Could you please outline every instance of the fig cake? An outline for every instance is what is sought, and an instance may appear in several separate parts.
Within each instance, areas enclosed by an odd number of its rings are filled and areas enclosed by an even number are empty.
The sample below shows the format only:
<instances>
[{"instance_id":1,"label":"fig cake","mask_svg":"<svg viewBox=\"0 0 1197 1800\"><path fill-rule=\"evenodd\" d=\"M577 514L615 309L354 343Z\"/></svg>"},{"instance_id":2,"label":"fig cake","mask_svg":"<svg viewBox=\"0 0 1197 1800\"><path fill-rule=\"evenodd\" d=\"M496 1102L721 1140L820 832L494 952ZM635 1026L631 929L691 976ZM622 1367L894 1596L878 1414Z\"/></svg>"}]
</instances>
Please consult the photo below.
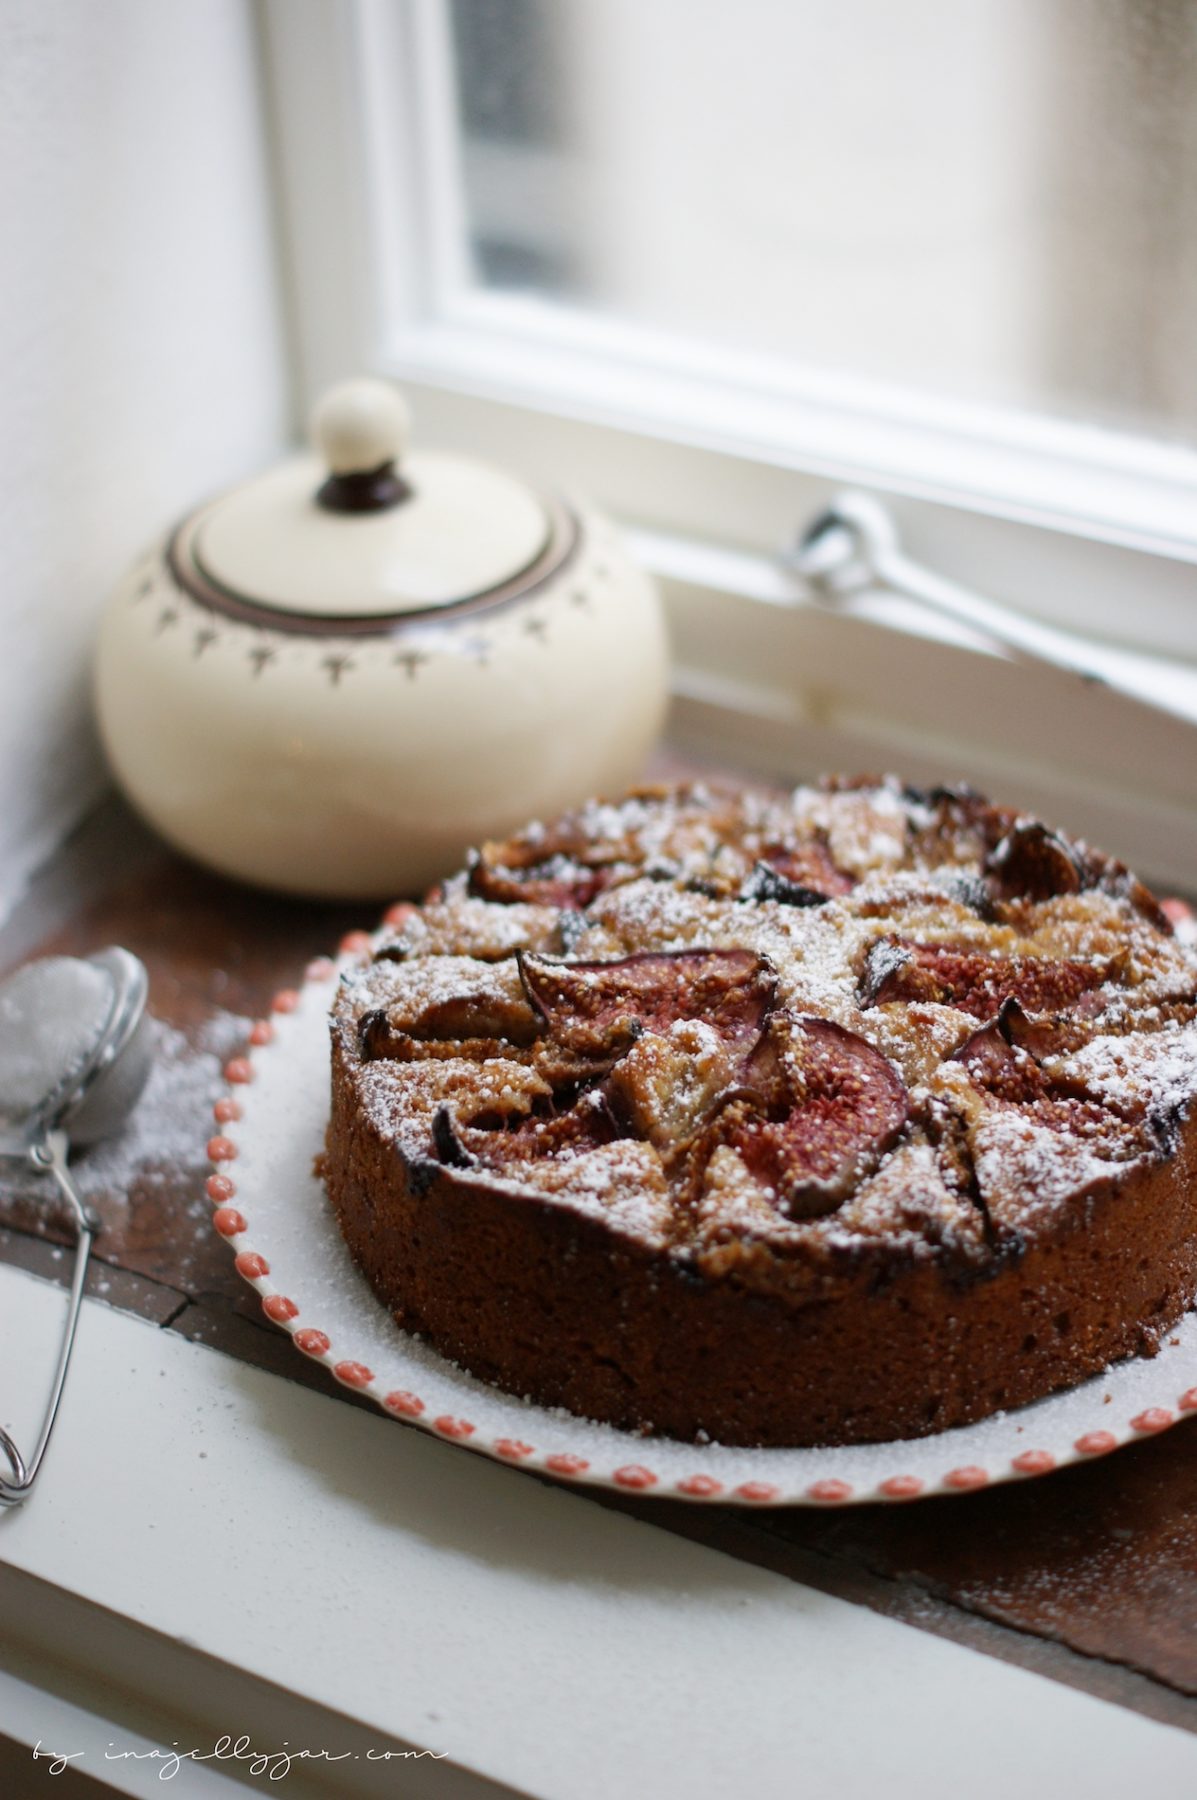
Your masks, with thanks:
<instances>
[{"instance_id":1,"label":"fig cake","mask_svg":"<svg viewBox=\"0 0 1197 1800\"><path fill-rule=\"evenodd\" d=\"M889 777L828 781L785 796L691 785L637 790L485 846L421 905L394 909L368 960L344 974L332 1014L332 1102L324 1165L328 1195L352 1255L393 1317L479 1377L517 1395L640 1432L738 1445L844 1444L923 1435L1031 1401L1155 1346L1197 1294L1197 960L1150 891L1118 861L964 787L918 790Z\"/></svg>"}]
</instances>

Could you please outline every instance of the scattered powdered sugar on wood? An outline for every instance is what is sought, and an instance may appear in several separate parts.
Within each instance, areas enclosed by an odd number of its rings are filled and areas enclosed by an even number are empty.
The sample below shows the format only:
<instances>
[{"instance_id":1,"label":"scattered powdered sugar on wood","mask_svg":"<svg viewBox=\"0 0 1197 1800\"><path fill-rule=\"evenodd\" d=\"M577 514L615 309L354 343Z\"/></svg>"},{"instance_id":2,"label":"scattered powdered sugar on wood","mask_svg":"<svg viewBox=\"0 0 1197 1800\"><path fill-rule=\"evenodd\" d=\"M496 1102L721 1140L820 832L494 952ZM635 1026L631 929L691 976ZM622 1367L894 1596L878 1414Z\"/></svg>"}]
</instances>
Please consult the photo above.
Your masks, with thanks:
<instances>
[{"instance_id":1,"label":"scattered powdered sugar on wood","mask_svg":"<svg viewBox=\"0 0 1197 1800\"><path fill-rule=\"evenodd\" d=\"M71 1173L82 1199L98 1206L118 1230L116 1215L143 1196L157 1208L159 1194L169 1197L172 1226L171 1284L188 1293L196 1270L203 1268L212 1243L211 1204L204 1192L205 1144L213 1129L211 1105L227 1088L222 1071L228 1056L244 1050L250 1020L219 1011L190 1036L163 1021L150 1020L154 1054L147 1085L121 1132L71 1157ZM62 1207L50 1181L16 1168L10 1174L6 1197L12 1200L11 1218L20 1228L38 1234L58 1232L64 1222ZM103 1262L107 1243L102 1232L97 1242L97 1257Z\"/></svg>"},{"instance_id":2,"label":"scattered powdered sugar on wood","mask_svg":"<svg viewBox=\"0 0 1197 1800\"><path fill-rule=\"evenodd\" d=\"M219 1011L206 1020L193 1037L160 1020L150 1019L154 1051L147 1086L120 1132L71 1157L72 1175L83 1198L124 1197L135 1183L154 1185L176 1180L180 1169L206 1166L204 1144L211 1131L211 1105L227 1087L221 1071L227 1058L244 1048L250 1020ZM36 1178L19 1176L15 1185L21 1190L43 1195L47 1190ZM210 1217L210 1206L205 1202L200 1211Z\"/></svg>"}]
</instances>

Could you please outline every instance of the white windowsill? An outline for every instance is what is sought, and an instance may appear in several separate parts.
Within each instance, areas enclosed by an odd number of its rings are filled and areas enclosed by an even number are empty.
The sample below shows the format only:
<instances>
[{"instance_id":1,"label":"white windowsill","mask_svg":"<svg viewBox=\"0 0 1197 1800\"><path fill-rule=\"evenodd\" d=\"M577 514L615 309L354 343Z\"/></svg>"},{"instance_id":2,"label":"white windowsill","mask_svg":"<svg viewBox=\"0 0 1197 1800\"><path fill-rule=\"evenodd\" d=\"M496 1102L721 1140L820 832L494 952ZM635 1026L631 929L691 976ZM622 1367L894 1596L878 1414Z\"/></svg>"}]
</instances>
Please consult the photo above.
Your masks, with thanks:
<instances>
[{"instance_id":1,"label":"white windowsill","mask_svg":"<svg viewBox=\"0 0 1197 1800\"><path fill-rule=\"evenodd\" d=\"M892 1785L894 1770L916 1771L923 1800L956 1794L965 1767L973 1800L1005 1800L1009 1718L1020 1721L1020 1792L1030 1800L1074 1787L1098 1800L1115 1800L1145 1767L1165 1790L1185 1793L1197 1779L1197 1738L788 1580L230 1359L88 1300L59 1428L35 1500L0 1521L0 1577L7 1594L5 1663L50 1696L45 1727L33 1712L22 1723L26 1741L94 1720L83 1766L102 1771L103 1746L155 1738L162 1726L134 1727L127 1708L138 1701L182 1746L223 1731L249 1731L259 1743L317 1747L335 1730L357 1750L401 1742L450 1752L449 1764L344 1763L318 1790L298 1765L283 1793L482 1795L492 1780L546 1800L590 1800L630 1790L704 1800L749 1786L763 1800L803 1792L857 1794ZM61 1313L62 1293L24 1273L0 1267L0 1335L4 1366L27 1368L49 1352ZM54 1632L70 1602L83 1624L75 1637ZM75 1698L69 1720L52 1708L55 1692ZM182 1776L164 1791L195 1793Z\"/></svg>"}]
</instances>

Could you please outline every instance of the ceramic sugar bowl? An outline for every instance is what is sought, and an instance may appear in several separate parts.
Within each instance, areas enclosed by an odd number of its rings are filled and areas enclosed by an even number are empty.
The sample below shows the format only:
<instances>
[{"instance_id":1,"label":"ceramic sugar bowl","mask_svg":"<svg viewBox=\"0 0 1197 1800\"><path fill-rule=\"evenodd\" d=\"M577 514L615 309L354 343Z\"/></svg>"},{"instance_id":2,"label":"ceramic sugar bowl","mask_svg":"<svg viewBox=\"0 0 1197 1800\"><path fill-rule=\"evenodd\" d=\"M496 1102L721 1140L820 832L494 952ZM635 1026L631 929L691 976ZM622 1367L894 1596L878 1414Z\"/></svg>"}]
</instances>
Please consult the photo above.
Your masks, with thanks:
<instances>
[{"instance_id":1,"label":"ceramic sugar bowl","mask_svg":"<svg viewBox=\"0 0 1197 1800\"><path fill-rule=\"evenodd\" d=\"M313 431L322 455L296 457L197 510L131 571L109 605L100 634L95 684L101 733L115 774L136 806L172 843L223 872L263 885L309 895L383 897L416 892L459 864L465 847L598 793L616 793L636 777L663 719L668 655L658 597L605 520L478 461L443 453L407 452L408 410L396 389L364 379L333 388L317 407Z\"/></svg>"}]
</instances>

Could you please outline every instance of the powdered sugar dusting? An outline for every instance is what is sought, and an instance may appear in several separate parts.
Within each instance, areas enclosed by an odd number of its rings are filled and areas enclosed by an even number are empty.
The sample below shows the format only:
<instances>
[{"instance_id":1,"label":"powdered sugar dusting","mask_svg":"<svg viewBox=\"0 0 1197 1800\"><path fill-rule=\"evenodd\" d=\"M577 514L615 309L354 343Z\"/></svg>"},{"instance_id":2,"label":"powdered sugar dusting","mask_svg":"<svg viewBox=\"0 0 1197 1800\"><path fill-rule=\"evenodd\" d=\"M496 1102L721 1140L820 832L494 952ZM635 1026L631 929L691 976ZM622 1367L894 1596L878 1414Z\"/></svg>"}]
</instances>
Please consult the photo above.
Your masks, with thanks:
<instances>
[{"instance_id":1,"label":"powdered sugar dusting","mask_svg":"<svg viewBox=\"0 0 1197 1800\"><path fill-rule=\"evenodd\" d=\"M1059 1065L1063 1074L1082 1083L1092 1093L1121 1108L1150 1107L1165 1115L1190 1104L1197 1091L1197 1022L1186 1026L1170 1025L1156 1032L1140 1032L1114 1037L1099 1037Z\"/></svg>"},{"instance_id":2,"label":"powdered sugar dusting","mask_svg":"<svg viewBox=\"0 0 1197 1800\"><path fill-rule=\"evenodd\" d=\"M698 789L599 802L480 853L483 899L468 871L445 884L441 898L403 924L392 960L353 973L336 1013L344 1029L381 1007L399 1035L388 1054L416 1060L362 1069L359 1086L370 1121L413 1156L438 1159L431 1121L445 1107L483 1170L652 1241L667 1233L677 1254L724 1254L732 1240L766 1241L781 1254L820 1261L884 1239L891 1251L974 1261L988 1253L974 1190L1025 1226L1131 1163L1163 1153L1145 1121L1183 1106L1197 1088L1197 958L1184 936L1164 933L1121 867L1054 837L1039 853L1066 876L1060 891L1042 891L1042 868L1031 863L1029 898L1016 889L1018 831L1038 847L1043 829L967 795L917 796L890 779L874 786L730 798ZM830 1020L877 1050L903 1077L912 1099L908 1127L877 1168L862 1160L855 1189L819 1217L789 1219L784 1195L757 1178L726 1144L710 1143L701 1184L680 1151L746 1076L720 1035L699 1015L625 1041L601 1087L577 1097L582 1069L564 1064L524 995L516 952L560 953L574 967L573 993L603 992L609 965L683 953L750 952L772 975L776 1018ZM1030 994L1059 989L1061 1045L1024 1096L987 1083L983 1062L956 1060L986 1014L976 995L996 994L1011 969ZM469 1127L484 1112L497 1124L557 1118L563 1080L574 1123L489 1140ZM602 1145L597 1112L616 1108L616 1142ZM961 991L951 987L951 958L974 971ZM521 902L520 893L560 894L552 906ZM801 1067L787 1065L793 1091L802 1092Z\"/></svg>"},{"instance_id":3,"label":"powdered sugar dusting","mask_svg":"<svg viewBox=\"0 0 1197 1800\"><path fill-rule=\"evenodd\" d=\"M520 1181L578 1212L601 1220L613 1232L658 1249L668 1243L674 1223L672 1199L660 1172L660 1164L647 1145L630 1140L623 1140L585 1152L573 1154L555 1162L545 1161L521 1173Z\"/></svg>"}]
</instances>

